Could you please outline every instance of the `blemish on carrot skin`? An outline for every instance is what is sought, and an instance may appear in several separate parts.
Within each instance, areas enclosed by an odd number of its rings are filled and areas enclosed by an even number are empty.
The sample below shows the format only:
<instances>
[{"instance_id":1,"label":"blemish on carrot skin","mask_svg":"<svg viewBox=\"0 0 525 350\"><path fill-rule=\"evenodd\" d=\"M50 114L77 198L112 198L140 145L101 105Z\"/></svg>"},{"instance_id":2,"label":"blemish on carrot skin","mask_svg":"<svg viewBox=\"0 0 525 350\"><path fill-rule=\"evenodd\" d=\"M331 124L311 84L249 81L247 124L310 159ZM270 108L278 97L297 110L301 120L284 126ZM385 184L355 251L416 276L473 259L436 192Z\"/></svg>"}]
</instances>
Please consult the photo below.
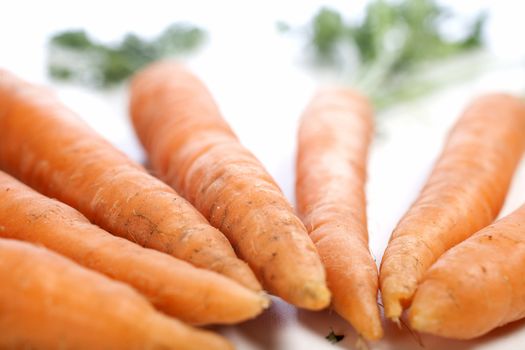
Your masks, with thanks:
<instances>
[{"instance_id":1,"label":"blemish on carrot skin","mask_svg":"<svg viewBox=\"0 0 525 350\"><path fill-rule=\"evenodd\" d=\"M1 226L0 224L0 232L4 232L6 228L4 227L6 226Z\"/></svg>"},{"instance_id":2,"label":"blemish on carrot skin","mask_svg":"<svg viewBox=\"0 0 525 350\"><path fill-rule=\"evenodd\" d=\"M447 293L449 297L452 301L456 308L457 306L458 310L460 307L459 303L458 303L454 294L451 290L447 290Z\"/></svg>"}]
</instances>

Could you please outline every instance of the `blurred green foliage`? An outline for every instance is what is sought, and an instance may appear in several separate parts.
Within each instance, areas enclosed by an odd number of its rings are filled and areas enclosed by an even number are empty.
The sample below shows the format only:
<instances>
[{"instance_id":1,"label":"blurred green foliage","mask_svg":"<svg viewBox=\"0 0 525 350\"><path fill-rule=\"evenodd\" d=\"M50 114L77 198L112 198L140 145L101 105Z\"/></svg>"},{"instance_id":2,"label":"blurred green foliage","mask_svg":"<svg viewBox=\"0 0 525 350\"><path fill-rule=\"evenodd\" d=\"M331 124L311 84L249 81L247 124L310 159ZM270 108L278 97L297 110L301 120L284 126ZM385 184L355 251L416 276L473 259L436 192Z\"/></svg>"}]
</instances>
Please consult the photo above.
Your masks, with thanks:
<instances>
[{"instance_id":1,"label":"blurred green foliage","mask_svg":"<svg viewBox=\"0 0 525 350\"><path fill-rule=\"evenodd\" d=\"M205 38L205 32L197 27L174 23L157 36L149 40L140 37L134 34L128 34L119 42L112 44L101 43L94 40L83 30L75 30L58 33L51 38L49 44L49 52L48 71L51 77L58 80L75 82L85 85L97 87L109 87L122 82L136 71L151 62L166 57L185 54L194 50L202 44Z\"/></svg>"},{"instance_id":2,"label":"blurred green foliage","mask_svg":"<svg viewBox=\"0 0 525 350\"><path fill-rule=\"evenodd\" d=\"M344 39L347 34L347 28L339 12L330 9L324 8L316 15L312 22L312 31L311 42L316 50L316 54L323 60L330 60L335 52L336 46L339 41Z\"/></svg>"},{"instance_id":3,"label":"blurred green foliage","mask_svg":"<svg viewBox=\"0 0 525 350\"><path fill-rule=\"evenodd\" d=\"M333 60L337 44L341 41L350 40L357 48L362 62L366 63L377 59L385 50L388 40L392 40L391 33L398 33L397 39L403 42L399 48L399 57L393 66L397 69L401 69L405 66L409 66L416 62L428 59L438 59L473 48L479 47L482 43L481 38L482 29L486 17L484 13L478 15L475 21L470 25L464 38L453 40L447 40L439 29L439 25L441 21L452 15L448 11L429 0L408 0L397 2L388 2L384 0L375 0L368 5L363 22L355 24L346 24L339 12L328 8L321 9L313 19L311 25L311 36L310 40L319 59L328 61Z\"/></svg>"},{"instance_id":4,"label":"blurred green foliage","mask_svg":"<svg viewBox=\"0 0 525 350\"><path fill-rule=\"evenodd\" d=\"M465 29L463 37L453 39L446 37L442 30L442 24L447 20L458 19L453 13L438 5L432 0L411 0L397 1L373 0L367 6L362 20L349 23L338 11L328 8L322 8L314 17L304 32L310 47L314 63L338 69L348 63L348 55L342 55L341 51L352 49L357 53L359 63L358 67L352 67L352 71L360 71L351 83L370 95L378 107L400 98L407 99L432 90L432 82L419 82L415 86L413 78L422 64L437 62L482 47L483 43L482 34L486 18L485 13L479 13L473 21L460 20Z\"/></svg>"},{"instance_id":5,"label":"blurred green foliage","mask_svg":"<svg viewBox=\"0 0 525 350\"><path fill-rule=\"evenodd\" d=\"M285 22L283 21L277 21L276 24L276 28L278 32L282 33L286 33L286 32L290 31L291 27Z\"/></svg>"}]
</instances>

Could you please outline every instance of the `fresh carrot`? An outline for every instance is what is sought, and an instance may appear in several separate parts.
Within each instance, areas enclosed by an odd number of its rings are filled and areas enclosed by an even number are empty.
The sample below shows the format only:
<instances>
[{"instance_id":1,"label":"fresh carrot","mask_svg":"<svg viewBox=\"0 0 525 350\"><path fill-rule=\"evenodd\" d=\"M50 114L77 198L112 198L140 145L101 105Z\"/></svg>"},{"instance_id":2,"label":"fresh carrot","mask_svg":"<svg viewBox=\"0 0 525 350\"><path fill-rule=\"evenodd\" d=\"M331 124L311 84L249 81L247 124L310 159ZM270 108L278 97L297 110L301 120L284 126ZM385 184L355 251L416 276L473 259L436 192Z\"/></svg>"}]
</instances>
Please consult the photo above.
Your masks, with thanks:
<instances>
[{"instance_id":1,"label":"fresh carrot","mask_svg":"<svg viewBox=\"0 0 525 350\"><path fill-rule=\"evenodd\" d=\"M368 242L365 190L367 153L373 134L373 112L367 100L353 91L343 88L333 87L319 91L303 114L298 135L297 177L296 190L298 210L317 248L326 269L329 288L333 295L332 304L337 313L350 322L363 337L372 340L382 337L382 328L377 301L378 285L378 277L377 266L369 251Z\"/></svg>"},{"instance_id":2,"label":"fresh carrot","mask_svg":"<svg viewBox=\"0 0 525 350\"><path fill-rule=\"evenodd\" d=\"M149 155L152 166L159 176L187 198L212 224L226 234L241 257L246 260L269 291L298 306L311 309L321 309L329 304L330 294L326 286L324 270L316 250L303 225L274 181L255 157L242 146L233 132L222 117L212 97L206 88L195 76L178 64L170 62L159 62L138 73L133 80L131 88L131 115L136 130Z\"/></svg>"},{"instance_id":3,"label":"fresh carrot","mask_svg":"<svg viewBox=\"0 0 525 350\"><path fill-rule=\"evenodd\" d=\"M266 298L215 272L197 268L188 263L151 249L145 249L127 240L112 235L92 224L76 210L62 203L39 194L6 174L0 171L0 222L4 229L0 231L0 237L20 239L44 246L70 258L80 264L131 285L145 296L159 309L186 322L194 324L223 323L236 323L253 317L261 312L268 302Z\"/></svg>"},{"instance_id":4,"label":"fresh carrot","mask_svg":"<svg viewBox=\"0 0 525 350\"><path fill-rule=\"evenodd\" d=\"M90 128L71 111L60 103L53 94L44 89L24 82L6 71L0 71L0 167L42 193L58 199L79 210L93 222L114 234L131 240L143 246L164 252L203 268L209 269L225 275L254 290L260 290L260 285L247 265L237 258L229 242L223 234L211 226L201 214L171 188L149 174L139 165L129 159Z\"/></svg>"},{"instance_id":5,"label":"fresh carrot","mask_svg":"<svg viewBox=\"0 0 525 350\"><path fill-rule=\"evenodd\" d=\"M409 322L415 330L452 338L469 339L482 335L497 327L525 317L525 285L523 277L525 273L525 204L513 213L476 233L468 239L449 250L426 272L416 292L409 314Z\"/></svg>"},{"instance_id":6,"label":"fresh carrot","mask_svg":"<svg viewBox=\"0 0 525 350\"><path fill-rule=\"evenodd\" d=\"M444 149L419 197L402 219L394 231L383 258L380 271L380 284L386 316L394 320L399 319L403 308L409 305L418 284L426 270L446 251L489 224L496 218L503 203L513 174L525 148L525 104L517 98L503 94L490 94L477 99L468 107L453 129L449 136Z\"/></svg>"},{"instance_id":7,"label":"fresh carrot","mask_svg":"<svg viewBox=\"0 0 525 350\"><path fill-rule=\"evenodd\" d=\"M24 242L0 238L0 279L2 283L0 290L0 348L5 349L170 349L178 350L233 349L227 340L210 332L194 329L159 313L139 294L126 285L84 268L63 257L45 249L34 246Z\"/></svg>"}]
</instances>

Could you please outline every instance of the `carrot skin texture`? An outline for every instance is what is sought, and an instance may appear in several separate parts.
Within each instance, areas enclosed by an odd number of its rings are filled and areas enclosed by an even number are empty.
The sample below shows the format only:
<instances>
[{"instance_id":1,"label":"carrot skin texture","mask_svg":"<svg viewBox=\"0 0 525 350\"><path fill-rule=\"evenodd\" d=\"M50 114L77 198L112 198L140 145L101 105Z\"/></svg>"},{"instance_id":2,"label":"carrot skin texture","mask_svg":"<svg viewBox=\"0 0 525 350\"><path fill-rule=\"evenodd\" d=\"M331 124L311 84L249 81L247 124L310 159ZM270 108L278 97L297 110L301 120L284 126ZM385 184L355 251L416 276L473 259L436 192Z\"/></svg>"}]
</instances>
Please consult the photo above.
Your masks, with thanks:
<instances>
[{"instance_id":1,"label":"carrot skin texture","mask_svg":"<svg viewBox=\"0 0 525 350\"><path fill-rule=\"evenodd\" d=\"M319 91L312 100L302 115L298 136L297 174L296 191L298 210L317 248L326 269L329 289L332 293L332 304L336 312L352 324L361 335L370 340L380 339L383 334L379 310L377 302L378 284L377 266L370 253L368 246L365 188L368 148L373 135L373 113L367 100L355 92L341 87L330 87Z\"/></svg>"},{"instance_id":2,"label":"carrot skin texture","mask_svg":"<svg viewBox=\"0 0 525 350\"><path fill-rule=\"evenodd\" d=\"M152 166L162 179L172 186L187 199L216 227L225 233L241 258L247 261L267 290L300 307L311 309L321 309L329 304L330 294L326 287L324 270L316 250L299 218L293 213L293 209L271 177L256 158L240 144L233 132L222 117L212 97L204 85L192 74L176 63L168 62L159 62L145 69L134 77L131 87L131 115L136 132L149 155Z\"/></svg>"},{"instance_id":3,"label":"carrot skin texture","mask_svg":"<svg viewBox=\"0 0 525 350\"><path fill-rule=\"evenodd\" d=\"M76 210L62 203L39 194L6 174L0 171L0 224L3 228L0 232L0 237L24 240L53 250L88 268L95 270L128 284L147 297L157 308L188 323L195 324L219 323L224 324L236 323L254 317L260 313L268 303L266 298L217 273L195 267L190 264L154 250L143 248L127 240L114 236L92 224Z\"/></svg>"},{"instance_id":4,"label":"carrot skin texture","mask_svg":"<svg viewBox=\"0 0 525 350\"><path fill-rule=\"evenodd\" d=\"M395 228L383 258L380 271L380 284L386 316L392 319L400 318L403 308L409 306L417 286L426 270L447 250L461 242L482 228L488 225L496 218L503 203L514 172L525 148L525 104L520 100L507 94L490 94L478 98L468 107L456 124L449 135L444 149L419 197Z\"/></svg>"},{"instance_id":5,"label":"carrot skin texture","mask_svg":"<svg viewBox=\"0 0 525 350\"><path fill-rule=\"evenodd\" d=\"M0 168L13 175L30 186L77 209L93 222L110 232L133 241L143 246L164 252L203 268L209 269L225 275L254 290L261 290L260 285L247 265L236 257L232 247L222 233L210 226L204 217L171 188L149 174L139 165L132 161L96 133L45 89L28 84L6 71L0 70Z\"/></svg>"},{"instance_id":6,"label":"carrot skin texture","mask_svg":"<svg viewBox=\"0 0 525 350\"><path fill-rule=\"evenodd\" d=\"M165 349L188 350L215 349L220 350L233 349L227 340L210 332L194 329L159 313L141 296L127 285L112 280L91 270L86 269L55 253L23 242L7 239L0 239L0 277L6 288L0 288L0 348L5 349L138 349Z\"/></svg>"},{"instance_id":7,"label":"carrot skin texture","mask_svg":"<svg viewBox=\"0 0 525 350\"><path fill-rule=\"evenodd\" d=\"M450 338L469 339L483 335L495 328L525 317L525 234L525 204L513 213L476 233L468 239L447 251L425 274L416 292L409 314L409 321L412 327L419 331Z\"/></svg>"}]
</instances>

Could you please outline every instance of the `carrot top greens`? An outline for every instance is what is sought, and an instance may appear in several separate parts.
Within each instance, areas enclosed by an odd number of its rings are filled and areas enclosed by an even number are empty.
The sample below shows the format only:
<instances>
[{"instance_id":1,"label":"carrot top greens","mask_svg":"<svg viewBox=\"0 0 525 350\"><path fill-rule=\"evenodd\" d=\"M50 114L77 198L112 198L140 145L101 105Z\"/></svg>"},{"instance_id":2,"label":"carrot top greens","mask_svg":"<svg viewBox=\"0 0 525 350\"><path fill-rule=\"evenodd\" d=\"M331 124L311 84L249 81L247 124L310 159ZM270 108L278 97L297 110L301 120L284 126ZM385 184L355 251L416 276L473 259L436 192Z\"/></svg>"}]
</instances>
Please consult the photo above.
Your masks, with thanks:
<instances>
[{"instance_id":1,"label":"carrot top greens","mask_svg":"<svg viewBox=\"0 0 525 350\"><path fill-rule=\"evenodd\" d=\"M184 24L175 24L170 26L157 36L148 40L133 34L128 34L119 42L110 44L98 42L92 38L83 30L74 30L57 33L50 39L49 48L48 73L54 79L79 83L83 85L98 87L110 87L123 81L139 69L151 62L165 57L184 54L188 53L198 48L203 42L205 38L205 32L199 28Z\"/></svg>"},{"instance_id":2,"label":"carrot top greens","mask_svg":"<svg viewBox=\"0 0 525 350\"><path fill-rule=\"evenodd\" d=\"M340 12L329 8L322 8L301 32L307 41L311 60L318 66L333 68L339 71L350 71L351 83L370 95L379 107L386 105L393 100L403 99L428 90L428 84L420 83L414 84L415 73L423 64L430 63L455 56L483 46L482 34L486 17L484 13L480 13L473 19L469 20L461 18L430 0L416 0L396 1L374 0L367 5L364 15L360 21L347 21ZM444 25L455 21L463 30L463 35L454 38L447 36L443 30ZM283 24L279 24L279 28L286 28Z\"/></svg>"},{"instance_id":3,"label":"carrot top greens","mask_svg":"<svg viewBox=\"0 0 525 350\"><path fill-rule=\"evenodd\" d=\"M483 13L477 16L473 22L466 24L467 30L463 37L448 40L440 29L440 25L445 19L450 19L453 15L429 0L410 0L402 2L390 3L383 0L375 0L368 5L364 18L360 23L346 23L339 12L328 8L321 9L312 20L309 35L309 40L315 49L315 53L320 61L337 61L336 47L342 41L351 41L357 50L361 61L367 65L376 61L385 53L392 50L389 46L395 46L396 56L390 64L392 68L390 72L395 73L416 62L429 59L438 59L482 45L481 34L485 18Z\"/></svg>"}]
</instances>

